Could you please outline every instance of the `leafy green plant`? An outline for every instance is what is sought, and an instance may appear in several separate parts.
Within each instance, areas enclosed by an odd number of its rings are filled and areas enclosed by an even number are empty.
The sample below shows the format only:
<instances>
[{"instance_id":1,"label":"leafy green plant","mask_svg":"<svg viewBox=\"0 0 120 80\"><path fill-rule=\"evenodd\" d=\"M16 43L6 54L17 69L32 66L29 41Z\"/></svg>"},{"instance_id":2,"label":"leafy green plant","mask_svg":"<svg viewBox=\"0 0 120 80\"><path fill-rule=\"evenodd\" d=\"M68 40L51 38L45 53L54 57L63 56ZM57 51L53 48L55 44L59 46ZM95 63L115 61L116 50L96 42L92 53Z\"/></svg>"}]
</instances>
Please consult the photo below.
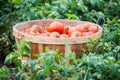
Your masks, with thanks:
<instances>
[{"instance_id":1,"label":"leafy green plant","mask_svg":"<svg viewBox=\"0 0 120 80\"><path fill-rule=\"evenodd\" d=\"M0 79L5 80L9 80L10 78L10 71L6 66L2 66L1 68L0 66Z\"/></svg>"},{"instance_id":2,"label":"leafy green plant","mask_svg":"<svg viewBox=\"0 0 120 80\"><path fill-rule=\"evenodd\" d=\"M12 34L12 33L11 29L14 23L13 21L15 20L13 19L15 15L15 13L13 11L13 7L11 1L12 0L0 0L0 6L1 4L0 11L0 58L1 56L4 57L8 54L13 50L14 38Z\"/></svg>"},{"instance_id":3,"label":"leafy green plant","mask_svg":"<svg viewBox=\"0 0 120 80\"><path fill-rule=\"evenodd\" d=\"M0 34L2 34L4 32L8 31L10 28L11 22L10 22L12 19L11 15L13 14L11 14L12 10L11 5L11 1L3 0L5 1L0 0L0 6L1 4L0 11L0 16L1 14L0 21L0 30L1 28ZM8 26L8 24L9 24L9 25Z\"/></svg>"},{"instance_id":4,"label":"leafy green plant","mask_svg":"<svg viewBox=\"0 0 120 80\"><path fill-rule=\"evenodd\" d=\"M8 35L8 38L11 44L10 45L11 47L13 43L14 45L14 39L11 33L8 33L12 31L11 30L12 26L18 23L29 20L42 19L68 19L79 20L83 20L87 21L94 22L101 25L108 22L106 22L104 21L108 19L107 18L111 19L115 17L118 19L120 18L119 14L120 12L120 2L117 0L109 0L111 1L105 0L96 0L98 1L92 0L56 0L58 1L50 0L14 0L8 0L10 1L4 0L0 0L0 6L1 4L0 11L0 16L1 14L0 21L0 38L5 38L4 34ZM118 36L119 35L115 33L117 32L113 32L109 35L114 34L113 37L117 37L115 38L116 41L114 42L118 42ZM6 54L8 54L8 52L12 51L11 49L7 49L7 52L0 52L1 55ZM0 44L3 46L5 45L5 43L3 43L4 45ZM110 13L113 12L115 13ZM113 24L115 23L110 23ZM5 48L0 48L3 49ZM111 36L110 38L112 38ZM6 43L6 40L5 41Z\"/></svg>"},{"instance_id":5,"label":"leafy green plant","mask_svg":"<svg viewBox=\"0 0 120 80\"><path fill-rule=\"evenodd\" d=\"M11 63L11 62L15 63L17 67L16 68L15 76L17 79L24 80L38 80L42 79L43 80L47 79L58 80L80 80L89 80L87 79L95 80L93 79L100 80L107 80L111 79L118 80L120 79L120 62L119 64L120 56L119 58L120 47L118 46L113 49L113 51L106 54L97 54L89 53L88 55L84 54L83 55L81 58L76 58L76 54L70 51L63 56L64 55L59 54L59 51L57 50L53 51L48 48L45 49L45 53L37 54L34 55L38 57L38 58L34 60L31 59L30 56L27 56L29 59L25 61L24 61L23 57L24 57L27 55L21 55L25 53L23 52L28 52L29 54L29 42L27 45L27 42L23 39L18 46L20 50L20 52L16 51L16 50L6 57L5 63ZM68 45L66 45L68 47L68 51L69 49ZM17 57L19 58L16 58Z\"/></svg>"},{"instance_id":6,"label":"leafy green plant","mask_svg":"<svg viewBox=\"0 0 120 80\"><path fill-rule=\"evenodd\" d=\"M43 79L50 80L82 80L119 80L120 78L120 45L120 15L119 17L120 9L120 1L118 0L64 0L56 0L58 1L52 0L8 0L10 1L4 0L0 0L0 15L2 15L0 18L0 35L0 55L4 55L9 54L6 58L5 61L6 64L14 63L17 66L11 71L14 71L15 78L21 80L38 80L40 79L45 80ZM87 43L87 48L83 50L88 54L84 54L79 58L75 59L76 55L70 51L70 52L66 54L65 54L64 58L62 55L58 54L59 50L53 51L49 49L47 47L45 54L35 55L39 58L35 60L31 60L30 55L30 48L29 43L28 43L23 40L21 42L17 43L17 47L18 49L11 53L12 49L12 44L14 44L14 37L9 33L11 33L11 29L13 25L23 21L39 19L64 19L83 20L93 22L94 22L103 26L103 37L96 41L90 39L90 43ZM4 66L0 68L1 73L2 73L0 77L2 79L10 79L9 70L7 67ZM27 61L22 60L24 57L28 59ZM3 74L7 74L7 78L5 75Z\"/></svg>"},{"instance_id":7,"label":"leafy green plant","mask_svg":"<svg viewBox=\"0 0 120 80\"><path fill-rule=\"evenodd\" d=\"M16 44L18 49L18 50L13 51L15 52L11 52L11 54L6 57L5 62L6 63L10 63L8 64L12 63L12 61L16 63L19 62L18 65L21 65L21 62L18 60L20 59L18 59L19 57L22 61L22 57L30 57L30 46L29 45L30 43L25 41L23 38L21 41ZM17 59L16 57L17 57L18 57Z\"/></svg>"},{"instance_id":8,"label":"leafy green plant","mask_svg":"<svg viewBox=\"0 0 120 80\"><path fill-rule=\"evenodd\" d=\"M18 17L17 21L18 20L23 21L37 19L46 19L51 18L49 19L53 18L62 19L66 19L81 20L85 20L94 22L100 24L102 22L104 22L104 18L105 20L108 16L111 20L115 16L120 17L120 16L118 16L118 14L120 11L119 7L120 5L119 1L115 0L116 1L110 0L112 1L102 0L97 0L99 1L91 0L67 0L69 1L64 0L60 0L56 1L52 0L48 1L48 0L43 1L35 0L32 1L28 0L24 1L26 0L18 0L14 3L13 1L14 7L16 10L17 8L17 14L18 16L22 16L23 17ZM112 13L114 9L117 12L109 14L111 11ZM29 13L29 17L28 15Z\"/></svg>"},{"instance_id":9,"label":"leafy green plant","mask_svg":"<svg viewBox=\"0 0 120 80\"><path fill-rule=\"evenodd\" d=\"M120 44L119 42L120 40L119 41L120 37L120 29L119 31L120 25L120 20L115 17L115 19L114 17L111 21L108 17L107 22L107 24L104 24L104 32L105 30L104 36L106 37L106 41L109 42L110 41L114 41L115 43ZM108 36L108 34L109 34L109 35Z\"/></svg>"},{"instance_id":10,"label":"leafy green plant","mask_svg":"<svg viewBox=\"0 0 120 80\"><path fill-rule=\"evenodd\" d=\"M84 78L86 79L84 80L88 79L86 80L90 79L103 80L107 80L112 79L116 80L120 79L119 74L120 76L120 72L119 69L120 65L116 62L116 60L113 56L109 56L99 55L100 54L96 55L94 54L90 54L88 55L84 55L81 59L80 63L78 64L79 68L78 68L80 73L80 71L83 72L85 74Z\"/></svg>"}]
</instances>

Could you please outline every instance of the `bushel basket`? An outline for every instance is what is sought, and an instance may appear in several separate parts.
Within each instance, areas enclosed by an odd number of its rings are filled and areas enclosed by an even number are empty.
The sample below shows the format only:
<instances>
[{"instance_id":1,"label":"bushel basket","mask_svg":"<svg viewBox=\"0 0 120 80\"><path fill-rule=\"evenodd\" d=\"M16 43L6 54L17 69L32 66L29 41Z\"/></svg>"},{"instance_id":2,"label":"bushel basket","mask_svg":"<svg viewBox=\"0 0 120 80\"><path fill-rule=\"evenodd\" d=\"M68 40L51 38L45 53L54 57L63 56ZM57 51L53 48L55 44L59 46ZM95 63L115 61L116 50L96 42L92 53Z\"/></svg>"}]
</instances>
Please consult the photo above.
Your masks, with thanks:
<instances>
[{"instance_id":1,"label":"bushel basket","mask_svg":"<svg viewBox=\"0 0 120 80\"><path fill-rule=\"evenodd\" d=\"M80 24L84 24L86 23L85 21L71 20L54 19L47 19L45 20L35 20L23 22L18 24L14 26L13 27L13 33L15 37L16 42L20 41L22 38L23 37L24 37L26 41L30 41L31 43L31 49L30 53L33 60L35 58L33 54L36 53L43 53L45 51L45 47L47 47L53 50L54 50L58 49L59 51L59 53L63 53L67 54L68 51L65 45L68 44L69 44L69 46L70 50L76 53L77 54L81 53L83 48L85 48L86 44L87 43L89 42L89 38L91 38L95 40L101 37L102 35L102 30L101 26L98 25L93 23L93 25L98 26L98 32L94 34L88 36L84 36L73 38L57 38L43 37L30 35L23 32L23 30L27 30L26 29L31 27L33 25L38 25L42 27L42 29L46 29L45 25L46 26L51 25L49 24L55 21L58 21L62 23L66 26L68 26L68 25L72 27L73 27Z\"/></svg>"}]
</instances>

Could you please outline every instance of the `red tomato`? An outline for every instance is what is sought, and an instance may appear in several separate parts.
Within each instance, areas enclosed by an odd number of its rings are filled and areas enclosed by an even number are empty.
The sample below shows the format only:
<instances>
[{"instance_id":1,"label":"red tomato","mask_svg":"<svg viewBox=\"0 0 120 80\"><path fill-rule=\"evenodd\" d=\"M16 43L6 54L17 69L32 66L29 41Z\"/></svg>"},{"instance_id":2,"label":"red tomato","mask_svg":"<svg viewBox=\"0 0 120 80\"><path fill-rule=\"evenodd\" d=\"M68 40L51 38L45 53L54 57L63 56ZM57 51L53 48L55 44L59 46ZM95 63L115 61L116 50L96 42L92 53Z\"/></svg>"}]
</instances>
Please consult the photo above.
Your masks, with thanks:
<instances>
[{"instance_id":1,"label":"red tomato","mask_svg":"<svg viewBox=\"0 0 120 80\"><path fill-rule=\"evenodd\" d=\"M87 22L84 24L83 25L86 31L87 30L88 30L90 26L94 25L93 24L89 22Z\"/></svg>"},{"instance_id":2,"label":"red tomato","mask_svg":"<svg viewBox=\"0 0 120 80\"><path fill-rule=\"evenodd\" d=\"M40 34L44 37L50 37L51 33L50 32L47 32Z\"/></svg>"},{"instance_id":3,"label":"red tomato","mask_svg":"<svg viewBox=\"0 0 120 80\"><path fill-rule=\"evenodd\" d=\"M54 29L49 26L47 28L48 33L49 32L54 32Z\"/></svg>"},{"instance_id":4,"label":"red tomato","mask_svg":"<svg viewBox=\"0 0 120 80\"><path fill-rule=\"evenodd\" d=\"M45 32L45 35L49 37L50 37L51 33L49 32Z\"/></svg>"},{"instance_id":5,"label":"red tomato","mask_svg":"<svg viewBox=\"0 0 120 80\"><path fill-rule=\"evenodd\" d=\"M93 32L94 33L98 32L98 27L94 25L90 26L88 30L90 31L88 32Z\"/></svg>"},{"instance_id":6,"label":"red tomato","mask_svg":"<svg viewBox=\"0 0 120 80\"><path fill-rule=\"evenodd\" d=\"M40 34L37 30L37 32L30 31L30 34L36 36L40 35Z\"/></svg>"},{"instance_id":7,"label":"red tomato","mask_svg":"<svg viewBox=\"0 0 120 80\"><path fill-rule=\"evenodd\" d=\"M60 38L68 38L70 37L66 34L62 34L61 33Z\"/></svg>"},{"instance_id":8,"label":"red tomato","mask_svg":"<svg viewBox=\"0 0 120 80\"><path fill-rule=\"evenodd\" d=\"M60 36L61 35L57 32L52 32L50 35L50 37L55 38L59 38Z\"/></svg>"},{"instance_id":9,"label":"red tomato","mask_svg":"<svg viewBox=\"0 0 120 80\"><path fill-rule=\"evenodd\" d=\"M72 32L77 31L77 28L75 27L71 27L70 29L69 27L68 35L70 36Z\"/></svg>"},{"instance_id":10,"label":"red tomato","mask_svg":"<svg viewBox=\"0 0 120 80\"><path fill-rule=\"evenodd\" d=\"M50 32L57 32L61 34L63 34L64 30L64 26L61 22L55 21L53 22L48 26L47 31Z\"/></svg>"},{"instance_id":11,"label":"red tomato","mask_svg":"<svg viewBox=\"0 0 120 80\"><path fill-rule=\"evenodd\" d=\"M81 32L77 31L73 31L75 32L72 32L70 37L73 38L82 36Z\"/></svg>"},{"instance_id":12,"label":"red tomato","mask_svg":"<svg viewBox=\"0 0 120 80\"><path fill-rule=\"evenodd\" d=\"M42 30L39 28L37 28L37 31L40 33L42 33Z\"/></svg>"},{"instance_id":13,"label":"red tomato","mask_svg":"<svg viewBox=\"0 0 120 80\"><path fill-rule=\"evenodd\" d=\"M78 25L77 27L76 25L77 31L81 32L85 32L85 29L83 25Z\"/></svg>"},{"instance_id":14,"label":"red tomato","mask_svg":"<svg viewBox=\"0 0 120 80\"><path fill-rule=\"evenodd\" d=\"M41 31L40 26L36 25L33 25L30 29L30 31L42 33L42 29Z\"/></svg>"},{"instance_id":15,"label":"red tomato","mask_svg":"<svg viewBox=\"0 0 120 80\"><path fill-rule=\"evenodd\" d=\"M86 36L91 35L94 33L92 32L85 32L81 34L83 35L81 36Z\"/></svg>"}]
</instances>

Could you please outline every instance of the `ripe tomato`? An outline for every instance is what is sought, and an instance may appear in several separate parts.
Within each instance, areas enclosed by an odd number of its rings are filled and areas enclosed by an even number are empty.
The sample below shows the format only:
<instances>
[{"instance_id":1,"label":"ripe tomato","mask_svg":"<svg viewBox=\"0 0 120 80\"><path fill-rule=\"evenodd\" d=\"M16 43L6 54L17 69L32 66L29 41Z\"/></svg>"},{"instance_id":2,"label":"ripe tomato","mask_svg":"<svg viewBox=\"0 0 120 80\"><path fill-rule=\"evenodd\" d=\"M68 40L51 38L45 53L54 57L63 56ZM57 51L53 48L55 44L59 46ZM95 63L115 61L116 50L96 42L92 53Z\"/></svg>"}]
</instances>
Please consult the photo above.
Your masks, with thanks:
<instances>
[{"instance_id":1,"label":"ripe tomato","mask_svg":"<svg viewBox=\"0 0 120 80\"><path fill-rule=\"evenodd\" d=\"M64 30L64 26L61 22L55 21L53 22L48 26L47 31L50 32L57 32L61 34L63 34Z\"/></svg>"},{"instance_id":2,"label":"ripe tomato","mask_svg":"<svg viewBox=\"0 0 120 80\"><path fill-rule=\"evenodd\" d=\"M60 36L61 35L57 32L52 32L50 35L50 37L55 38L59 38Z\"/></svg>"},{"instance_id":3,"label":"ripe tomato","mask_svg":"<svg viewBox=\"0 0 120 80\"><path fill-rule=\"evenodd\" d=\"M32 35L37 36L41 34L37 31L37 32L30 31L30 35Z\"/></svg>"},{"instance_id":4,"label":"ripe tomato","mask_svg":"<svg viewBox=\"0 0 120 80\"><path fill-rule=\"evenodd\" d=\"M83 25L86 30L90 29L88 28L93 25L93 24L89 22L85 22L87 23L83 24Z\"/></svg>"},{"instance_id":5,"label":"ripe tomato","mask_svg":"<svg viewBox=\"0 0 120 80\"><path fill-rule=\"evenodd\" d=\"M76 27L70 27L68 33L69 36L71 36L71 33L78 30L77 29Z\"/></svg>"},{"instance_id":6,"label":"ripe tomato","mask_svg":"<svg viewBox=\"0 0 120 80\"><path fill-rule=\"evenodd\" d=\"M41 34L43 38L44 37L50 37L51 33L50 32L46 32Z\"/></svg>"},{"instance_id":7,"label":"ripe tomato","mask_svg":"<svg viewBox=\"0 0 120 80\"><path fill-rule=\"evenodd\" d=\"M78 25L77 27L76 25L77 31L81 32L85 32L85 29L83 25Z\"/></svg>"},{"instance_id":8,"label":"ripe tomato","mask_svg":"<svg viewBox=\"0 0 120 80\"><path fill-rule=\"evenodd\" d=\"M66 34L62 34L61 33L60 38L68 38L70 37Z\"/></svg>"},{"instance_id":9,"label":"ripe tomato","mask_svg":"<svg viewBox=\"0 0 120 80\"><path fill-rule=\"evenodd\" d=\"M81 32L77 31L73 31L75 32L72 32L70 37L72 38L79 37L82 35Z\"/></svg>"},{"instance_id":10,"label":"ripe tomato","mask_svg":"<svg viewBox=\"0 0 120 80\"><path fill-rule=\"evenodd\" d=\"M42 28L41 30L40 26L36 25L33 25L30 29L30 31L42 33Z\"/></svg>"},{"instance_id":11,"label":"ripe tomato","mask_svg":"<svg viewBox=\"0 0 120 80\"><path fill-rule=\"evenodd\" d=\"M54 29L52 27L48 26L47 29L48 32L54 32Z\"/></svg>"},{"instance_id":12,"label":"ripe tomato","mask_svg":"<svg viewBox=\"0 0 120 80\"><path fill-rule=\"evenodd\" d=\"M90 26L88 30L90 31L88 32L93 32L94 33L98 32L98 27L93 25L91 26Z\"/></svg>"},{"instance_id":13,"label":"ripe tomato","mask_svg":"<svg viewBox=\"0 0 120 80\"><path fill-rule=\"evenodd\" d=\"M49 32L45 32L45 35L48 37L50 37L51 33Z\"/></svg>"},{"instance_id":14,"label":"ripe tomato","mask_svg":"<svg viewBox=\"0 0 120 80\"><path fill-rule=\"evenodd\" d=\"M94 33L92 32L85 32L81 34L83 35L81 36L86 36L91 35Z\"/></svg>"},{"instance_id":15,"label":"ripe tomato","mask_svg":"<svg viewBox=\"0 0 120 80\"><path fill-rule=\"evenodd\" d=\"M40 33L42 33L42 30L39 28L37 28L37 31Z\"/></svg>"}]
</instances>

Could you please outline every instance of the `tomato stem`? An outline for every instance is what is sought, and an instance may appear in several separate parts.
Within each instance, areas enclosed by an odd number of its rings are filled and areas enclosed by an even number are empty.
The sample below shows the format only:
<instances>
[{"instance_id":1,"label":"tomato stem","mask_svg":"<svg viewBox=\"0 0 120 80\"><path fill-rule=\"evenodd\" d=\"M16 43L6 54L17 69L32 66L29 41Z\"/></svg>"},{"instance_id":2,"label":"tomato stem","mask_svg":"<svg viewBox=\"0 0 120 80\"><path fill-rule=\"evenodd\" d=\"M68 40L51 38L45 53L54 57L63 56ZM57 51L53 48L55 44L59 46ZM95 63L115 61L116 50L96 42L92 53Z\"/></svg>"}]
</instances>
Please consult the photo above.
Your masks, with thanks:
<instances>
[{"instance_id":1,"label":"tomato stem","mask_svg":"<svg viewBox=\"0 0 120 80\"><path fill-rule=\"evenodd\" d=\"M88 30L85 30L85 32L88 32Z\"/></svg>"}]
</instances>

